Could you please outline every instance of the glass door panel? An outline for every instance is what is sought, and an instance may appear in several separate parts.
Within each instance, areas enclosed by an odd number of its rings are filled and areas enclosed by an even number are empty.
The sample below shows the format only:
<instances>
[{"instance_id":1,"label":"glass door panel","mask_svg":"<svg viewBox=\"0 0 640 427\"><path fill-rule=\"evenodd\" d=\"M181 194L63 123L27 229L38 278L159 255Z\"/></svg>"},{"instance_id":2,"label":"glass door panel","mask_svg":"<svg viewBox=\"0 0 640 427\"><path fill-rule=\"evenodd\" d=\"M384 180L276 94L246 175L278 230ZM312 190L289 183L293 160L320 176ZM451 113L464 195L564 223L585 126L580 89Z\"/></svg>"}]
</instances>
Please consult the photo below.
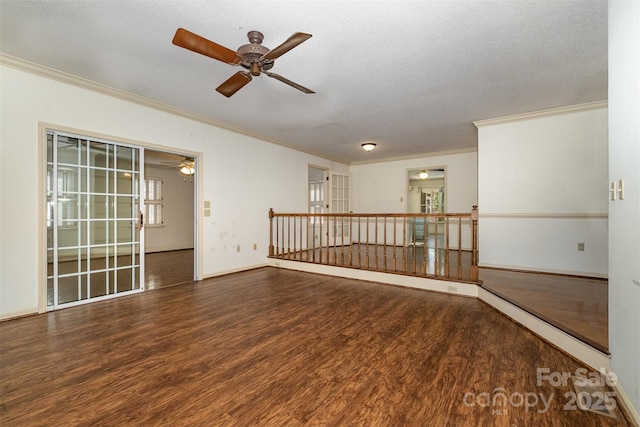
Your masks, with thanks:
<instances>
[{"instance_id":1,"label":"glass door panel","mask_svg":"<svg viewBox=\"0 0 640 427\"><path fill-rule=\"evenodd\" d=\"M47 303L50 310L128 292L143 290L140 264L142 260L140 248L142 235L138 227L138 211L140 207L141 159L143 155L142 149L52 131L47 133Z\"/></svg>"},{"instance_id":2,"label":"glass door panel","mask_svg":"<svg viewBox=\"0 0 640 427\"><path fill-rule=\"evenodd\" d=\"M328 186L329 190L329 195L330 205L329 209L330 213L350 213L350 175L334 171L330 171L328 175L330 177ZM330 240L331 245L335 241L335 246L350 244L351 223L349 217L337 217L331 218L332 224L329 226Z\"/></svg>"}]
</instances>

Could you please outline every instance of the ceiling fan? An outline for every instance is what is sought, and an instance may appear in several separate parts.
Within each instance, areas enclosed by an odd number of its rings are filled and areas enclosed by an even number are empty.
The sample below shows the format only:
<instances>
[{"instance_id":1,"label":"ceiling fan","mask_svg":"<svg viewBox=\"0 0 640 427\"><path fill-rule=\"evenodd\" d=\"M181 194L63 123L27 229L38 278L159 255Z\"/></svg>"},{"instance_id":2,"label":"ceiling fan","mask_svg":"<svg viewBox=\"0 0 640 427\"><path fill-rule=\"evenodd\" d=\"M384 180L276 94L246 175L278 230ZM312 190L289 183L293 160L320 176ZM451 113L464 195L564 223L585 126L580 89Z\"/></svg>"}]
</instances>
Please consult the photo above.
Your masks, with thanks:
<instances>
[{"instance_id":1,"label":"ceiling fan","mask_svg":"<svg viewBox=\"0 0 640 427\"><path fill-rule=\"evenodd\" d=\"M287 52L310 38L310 34L296 32L280 45L272 50L262 46L263 34L257 31L248 32L249 43L239 47L236 52L182 28L178 28L173 40L173 44L231 65L239 65L250 71L239 71L215 89L227 97L231 96L251 81L252 76L258 76L262 73L291 86L305 93L310 94L315 92L277 74L268 71L273 67L275 60Z\"/></svg>"}]
</instances>

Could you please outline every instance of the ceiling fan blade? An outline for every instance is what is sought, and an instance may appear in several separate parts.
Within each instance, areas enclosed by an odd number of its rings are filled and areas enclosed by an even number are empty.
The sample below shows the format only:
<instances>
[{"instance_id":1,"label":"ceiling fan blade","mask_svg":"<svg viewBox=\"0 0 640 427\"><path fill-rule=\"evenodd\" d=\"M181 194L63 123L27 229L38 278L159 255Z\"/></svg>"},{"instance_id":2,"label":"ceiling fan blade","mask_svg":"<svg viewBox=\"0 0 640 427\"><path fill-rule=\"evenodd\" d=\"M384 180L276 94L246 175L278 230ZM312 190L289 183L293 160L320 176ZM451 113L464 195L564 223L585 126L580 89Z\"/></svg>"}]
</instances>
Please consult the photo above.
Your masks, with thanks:
<instances>
[{"instance_id":1,"label":"ceiling fan blade","mask_svg":"<svg viewBox=\"0 0 640 427\"><path fill-rule=\"evenodd\" d=\"M279 57L290 50L302 43L311 37L313 35L304 33L296 32L291 36L283 43L277 47L271 50L260 58L260 60L273 60Z\"/></svg>"},{"instance_id":2,"label":"ceiling fan blade","mask_svg":"<svg viewBox=\"0 0 640 427\"><path fill-rule=\"evenodd\" d=\"M239 71L219 86L215 90L227 97L230 97L247 84L252 80L251 75L247 72Z\"/></svg>"},{"instance_id":3,"label":"ceiling fan blade","mask_svg":"<svg viewBox=\"0 0 640 427\"><path fill-rule=\"evenodd\" d=\"M316 92L309 89L279 75L278 74L269 72L263 71L263 73L282 82L295 88L303 92L308 94L312 94Z\"/></svg>"},{"instance_id":4,"label":"ceiling fan blade","mask_svg":"<svg viewBox=\"0 0 640 427\"><path fill-rule=\"evenodd\" d=\"M243 59L234 51L209 40L182 28L178 28L172 42L176 45L226 63L234 65L239 64Z\"/></svg>"}]
</instances>

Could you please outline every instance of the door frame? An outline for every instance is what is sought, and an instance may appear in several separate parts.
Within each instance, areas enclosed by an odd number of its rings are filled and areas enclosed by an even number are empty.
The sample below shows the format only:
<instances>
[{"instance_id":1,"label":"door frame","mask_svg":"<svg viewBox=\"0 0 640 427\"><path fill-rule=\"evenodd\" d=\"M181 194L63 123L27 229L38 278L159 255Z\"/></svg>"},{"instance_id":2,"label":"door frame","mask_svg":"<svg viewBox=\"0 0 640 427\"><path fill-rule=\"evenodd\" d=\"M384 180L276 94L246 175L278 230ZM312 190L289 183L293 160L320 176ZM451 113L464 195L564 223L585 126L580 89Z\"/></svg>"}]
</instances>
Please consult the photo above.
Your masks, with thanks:
<instances>
[{"instance_id":1,"label":"door frame","mask_svg":"<svg viewBox=\"0 0 640 427\"><path fill-rule=\"evenodd\" d=\"M156 144L99 133L46 122L38 122L38 163L39 167L38 178L38 249L39 257L37 265L38 273L38 313L47 313L47 190L46 186L47 168L47 155L46 151L47 131L54 131L81 135L88 138L94 138L143 149L149 149L184 154L194 158L196 169L194 184L194 210L195 214L194 229L194 264L195 280L202 280L203 276L202 262L203 258L203 211L202 207L203 179L201 172L203 163L203 153L174 147L169 147ZM139 249L144 252L144 246Z\"/></svg>"}]
</instances>

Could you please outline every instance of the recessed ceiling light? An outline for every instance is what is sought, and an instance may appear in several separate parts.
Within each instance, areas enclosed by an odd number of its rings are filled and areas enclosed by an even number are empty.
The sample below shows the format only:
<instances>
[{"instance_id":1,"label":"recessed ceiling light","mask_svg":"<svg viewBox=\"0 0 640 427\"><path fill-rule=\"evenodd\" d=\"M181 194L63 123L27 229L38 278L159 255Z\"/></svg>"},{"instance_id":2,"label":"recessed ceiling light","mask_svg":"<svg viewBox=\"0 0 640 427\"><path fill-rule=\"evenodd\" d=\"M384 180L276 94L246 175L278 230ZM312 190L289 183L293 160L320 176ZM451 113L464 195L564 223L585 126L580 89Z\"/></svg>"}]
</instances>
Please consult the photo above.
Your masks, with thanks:
<instances>
[{"instance_id":1,"label":"recessed ceiling light","mask_svg":"<svg viewBox=\"0 0 640 427\"><path fill-rule=\"evenodd\" d=\"M373 150L376 146L376 144L371 142L369 142L361 144L361 146L364 150L368 152Z\"/></svg>"}]
</instances>

